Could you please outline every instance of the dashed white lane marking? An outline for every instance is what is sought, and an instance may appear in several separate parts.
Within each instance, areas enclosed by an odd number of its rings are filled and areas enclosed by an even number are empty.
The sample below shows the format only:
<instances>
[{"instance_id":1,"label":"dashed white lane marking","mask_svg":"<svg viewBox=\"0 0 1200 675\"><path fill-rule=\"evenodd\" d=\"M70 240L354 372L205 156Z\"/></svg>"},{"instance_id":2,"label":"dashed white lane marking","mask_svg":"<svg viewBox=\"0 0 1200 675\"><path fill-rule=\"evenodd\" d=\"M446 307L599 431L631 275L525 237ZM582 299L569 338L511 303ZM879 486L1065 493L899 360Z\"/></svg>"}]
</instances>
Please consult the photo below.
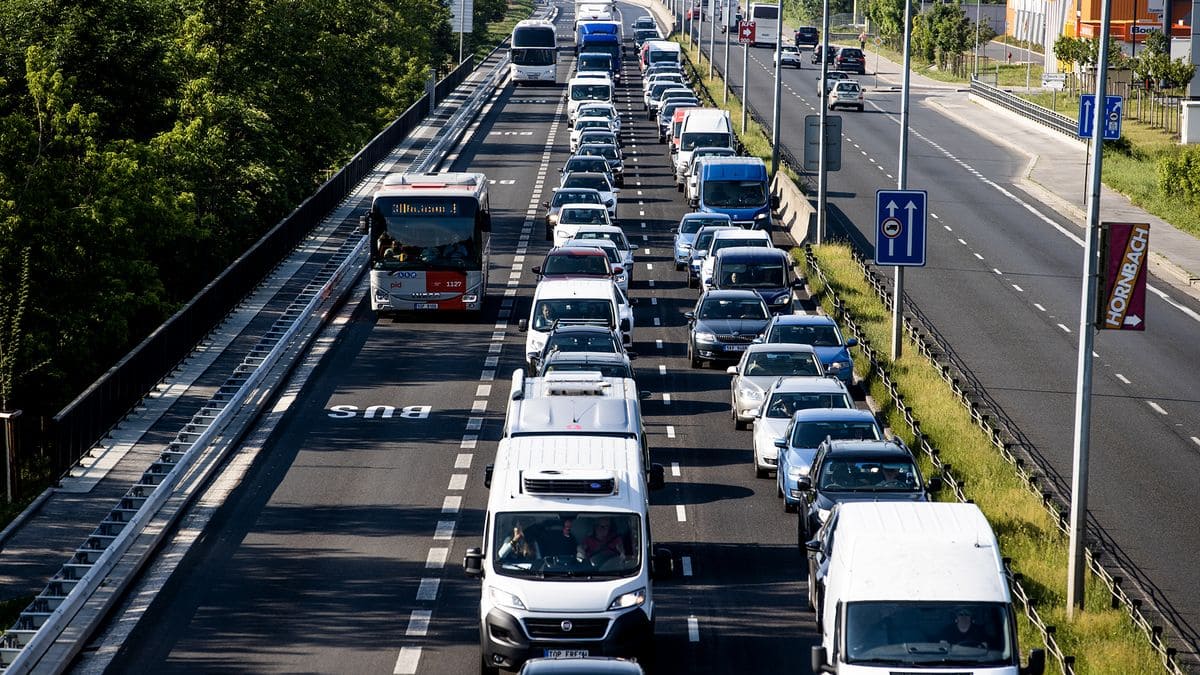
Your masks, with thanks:
<instances>
[{"instance_id":1,"label":"dashed white lane marking","mask_svg":"<svg viewBox=\"0 0 1200 675\"><path fill-rule=\"evenodd\" d=\"M967 243L962 238L958 238L957 241L961 244L965 246L967 246Z\"/></svg>"},{"instance_id":2,"label":"dashed white lane marking","mask_svg":"<svg viewBox=\"0 0 1200 675\"><path fill-rule=\"evenodd\" d=\"M465 489L466 482L467 478L467 474L453 474L450 478L447 490L461 490Z\"/></svg>"},{"instance_id":3,"label":"dashed white lane marking","mask_svg":"<svg viewBox=\"0 0 1200 675\"><path fill-rule=\"evenodd\" d=\"M652 305L656 305L658 304L657 299L657 297L651 297L651 303Z\"/></svg>"},{"instance_id":4,"label":"dashed white lane marking","mask_svg":"<svg viewBox=\"0 0 1200 675\"><path fill-rule=\"evenodd\" d=\"M440 578L424 578L420 580L416 598L419 601L431 601L436 600L440 584Z\"/></svg>"},{"instance_id":5,"label":"dashed white lane marking","mask_svg":"<svg viewBox=\"0 0 1200 675\"><path fill-rule=\"evenodd\" d=\"M656 326L660 326L661 324L661 320L659 317L655 317L653 320L654 325Z\"/></svg>"},{"instance_id":6,"label":"dashed white lane marking","mask_svg":"<svg viewBox=\"0 0 1200 675\"><path fill-rule=\"evenodd\" d=\"M460 449L475 449L478 441L478 435L464 435L460 443Z\"/></svg>"},{"instance_id":7,"label":"dashed white lane marking","mask_svg":"<svg viewBox=\"0 0 1200 675\"><path fill-rule=\"evenodd\" d=\"M428 569L439 569L443 568L448 556L449 548L437 547L429 550L425 567Z\"/></svg>"},{"instance_id":8,"label":"dashed white lane marking","mask_svg":"<svg viewBox=\"0 0 1200 675\"><path fill-rule=\"evenodd\" d=\"M667 425L666 428L667 438L674 438L676 437L674 425Z\"/></svg>"},{"instance_id":9,"label":"dashed white lane marking","mask_svg":"<svg viewBox=\"0 0 1200 675\"><path fill-rule=\"evenodd\" d=\"M951 232L953 231L951 227L947 225L943 225L944 229L949 232Z\"/></svg>"},{"instance_id":10,"label":"dashed white lane marking","mask_svg":"<svg viewBox=\"0 0 1200 675\"><path fill-rule=\"evenodd\" d=\"M1130 380L1122 374L1116 373L1113 375L1124 384L1131 384Z\"/></svg>"},{"instance_id":11,"label":"dashed white lane marking","mask_svg":"<svg viewBox=\"0 0 1200 675\"><path fill-rule=\"evenodd\" d=\"M1153 401L1146 401L1147 405L1157 412L1162 415L1168 415L1168 412L1160 405Z\"/></svg>"},{"instance_id":12,"label":"dashed white lane marking","mask_svg":"<svg viewBox=\"0 0 1200 675\"><path fill-rule=\"evenodd\" d=\"M417 671L422 649L421 647L402 647L393 670L393 675L415 675Z\"/></svg>"},{"instance_id":13,"label":"dashed white lane marking","mask_svg":"<svg viewBox=\"0 0 1200 675\"><path fill-rule=\"evenodd\" d=\"M657 350L658 349L663 349L663 342L660 338L655 340Z\"/></svg>"},{"instance_id":14,"label":"dashed white lane marking","mask_svg":"<svg viewBox=\"0 0 1200 675\"><path fill-rule=\"evenodd\" d=\"M677 477L681 476L681 470L680 466L678 462L671 462L671 468L672 476Z\"/></svg>"},{"instance_id":15,"label":"dashed white lane marking","mask_svg":"<svg viewBox=\"0 0 1200 675\"><path fill-rule=\"evenodd\" d=\"M676 513L678 522L686 522L687 519L684 505L676 505Z\"/></svg>"},{"instance_id":16,"label":"dashed white lane marking","mask_svg":"<svg viewBox=\"0 0 1200 675\"><path fill-rule=\"evenodd\" d=\"M430 610L413 610L411 614L406 632L406 636L413 637L423 637L427 635L432 613Z\"/></svg>"},{"instance_id":17,"label":"dashed white lane marking","mask_svg":"<svg viewBox=\"0 0 1200 675\"><path fill-rule=\"evenodd\" d=\"M444 498L441 510L442 514L453 514L458 513L461 507L462 497L455 495L451 495Z\"/></svg>"},{"instance_id":18,"label":"dashed white lane marking","mask_svg":"<svg viewBox=\"0 0 1200 675\"><path fill-rule=\"evenodd\" d=\"M1071 332L1070 328L1065 325L1061 323L1057 324L1064 332L1069 333Z\"/></svg>"},{"instance_id":19,"label":"dashed white lane marking","mask_svg":"<svg viewBox=\"0 0 1200 675\"><path fill-rule=\"evenodd\" d=\"M932 218L936 219L940 219L940 217L936 214L931 212L930 215Z\"/></svg>"},{"instance_id":20,"label":"dashed white lane marking","mask_svg":"<svg viewBox=\"0 0 1200 675\"><path fill-rule=\"evenodd\" d=\"M662 375L666 375L667 371L665 364L660 364L659 367L659 373Z\"/></svg>"},{"instance_id":21,"label":"dashed white lane marking","mask_svg":"<svg viewBox=\"0 0 1200 675\"><path fill-rule=\"evenodd\" d=\"M653 270L654 268L652 263L648 263L646 266L647 270Z\"/></svg>"},{"instance_id":22,"label":"dashed white lane marking","mask_svg":"<svg viewBox=\"0 0 1200 675\"><path fill-rule=\"evenodd\" d=\"M977 259L982 260L984 259L982 255L976 252L974 255Z\"/></svg>"},{"instance_id":23,"label":"dashed white lane marking","mask_svg":"<svg viewBox=\"0 0 1200 675\"><path fill-rule=\"evenodd\" d=\"M699 628L698 619L694 616L690 616L688 619L688 634L689 642L699 642Z\"/></svg>"},{"instance_id":24,"label":"dashed white lane marking","mask_svg":"<svg viewBox=\"0 0 1200 675\"><path fill-rule=\"evenodd\" d=\"M663 404L666 405L670 405L671 403L671 395L667 393L663 393Z\"/></svg>"},{"instance_id":25,"label":"dashed white lane marking","mask_svg":"<svg viewBox=\"0 0 1200 675\"><path fill-rule=\"evenodd\" d=\"M693 574L692 560L691 556L681 556L681 559L683 576L689 577L694 575Z\"/></svg>"},{"instance_id":26,"label":"dashed white lane marking","mask_svg":"<svg viewBox=\"0 0 1200 675\"><path fill-rule=\"evenodd\" d=\"M1038 309L1039 311L1044 312L1047 310L1041 305L1037 303L1034 303L1034 307Z\"/></svg>"},{"instance_id":27,"label":"dashed white lane marking","mask_svg":"<svg viewBox=\"0 0 1200 675\"><path fill-rule=\"evenodd\" d=\"M649 282L648 283L649 287L655 287L655 280L651 279L647 281Z\"/></svg>"},{"instance_id":28,"label":"dashed white lane marking","mask_svg":"<svg viewBox=\"0 0 1200 675\"><path fill-rule=\"evenodd\" d=\"M645 252L646 255L650 255L651 253L651 249L647 248L646 247Z\"/></svg>"},{"instance_id":29,"label":"dashed white lane marking","mask_svg":"<svg viewBox=\"0 0 1200 675\"><path fill-rule=\"evenodd\" d=\"M1200 437L1193 436L1192 435L1191 440L1200 447Z\"/></svg>"},{"instance_id":30,"label":"dashed white lane marking","mask_svg":"<svg viewBox=\"0 0 1200 675\"><path fill-rule=\"evenodd\" d=\"M1018 292L1024 292L1022 287L1018 286L1020 285L1013 284L1012 283L1012 287Z\"/></svg>"},{"instance_id":31,"label":"dashed white lane marking","mask_svg":"<svg viewBox=\"0 0 1200 675\"><path fill-rule=\"evenodd\" d=\"M456 457L454 468L457 469L469 469L471 465L473 457L473 454L469 453L459 453Z\"/></svg>"},{"instance_id":32,"label":"dashed white lane marking","mask_svg":"<svg viewBox=\"0 0 1200 675\"><path fill-rule=\"evenodd\" d=\"M472 413L476 413L485 412L487 408L487 399L478 399L473 402L472 409Z\"/></svg>"},{"instance_id":33,"label":"dashed white lane marking","mask_svg":"<svg viewBox=\"0 0 1200 675\"><path fill-rule=\"evenodd\" d=\"M466 429L470 431L476 431L480 430L483 422L483 417L470 417L467 422Z\"/></svg>"},{"instance_id":34,"label":"dashed white lane marking","mask_svg":"<svg viewBox=\"0 0 1200 675\"><path fill-rule=\"evenodd\" d=\"M493 369L486 369L481 372L480 381L492 381L495 379L495 375L496 371Z\"/></svg>"},{"instance_id":35,"label":"dashed white lane marking","mask_svg":"<svg viewBox=\"0 0 1200 675\"><path fill-rule=\"evenodd\" d=\"M435 528L435 532L433 538L435 540L452 540L455 528L455 521L450 521L438 521Z\"/></svg>"}]
</instances>

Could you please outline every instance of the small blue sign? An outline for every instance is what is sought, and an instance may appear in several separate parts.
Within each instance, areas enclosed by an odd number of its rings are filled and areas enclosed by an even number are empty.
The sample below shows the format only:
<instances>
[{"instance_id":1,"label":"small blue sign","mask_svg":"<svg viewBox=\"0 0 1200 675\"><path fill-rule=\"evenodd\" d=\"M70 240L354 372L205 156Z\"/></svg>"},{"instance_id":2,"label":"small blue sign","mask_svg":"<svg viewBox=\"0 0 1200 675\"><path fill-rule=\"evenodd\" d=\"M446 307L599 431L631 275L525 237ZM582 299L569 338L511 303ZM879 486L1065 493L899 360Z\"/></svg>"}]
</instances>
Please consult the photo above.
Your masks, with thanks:
<instances>
[{"instance_id":1,"label":"small blue sign","mask_svg":"<svg viewBox=\"0 0 1200 675\"><path fill-rule=\"evenodd\" d=\"M926 262L927 206L927 192L923 190L877 190L875 261L876 265L897 266L924 266Z\"/></svg>"},{"instance_id":2,"label":"small blue sign","mask_svg":"<svg viewBox=\"0 0 1200 675\"><path fill-rule=\"evenodd\" d=\"M1105 104L1103 134L1103 140L1118 140L1121 135L1121 122L1123 115L1123 96L1105 96ZM1086 94L1080 96L1080 103L1077 136L1081 138L1094 138L1094 118L1095 96L1091 94Z\"/></svg>"}]
</instances>

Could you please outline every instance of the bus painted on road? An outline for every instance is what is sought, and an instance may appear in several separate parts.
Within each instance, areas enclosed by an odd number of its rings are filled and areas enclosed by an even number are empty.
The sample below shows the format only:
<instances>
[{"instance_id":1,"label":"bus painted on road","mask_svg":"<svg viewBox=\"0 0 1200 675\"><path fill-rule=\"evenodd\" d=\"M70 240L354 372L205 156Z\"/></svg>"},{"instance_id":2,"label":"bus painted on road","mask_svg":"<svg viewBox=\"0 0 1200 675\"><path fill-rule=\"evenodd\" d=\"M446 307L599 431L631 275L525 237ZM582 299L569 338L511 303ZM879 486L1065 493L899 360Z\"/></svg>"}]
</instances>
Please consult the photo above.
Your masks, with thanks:
<instances>
[{"instance_id":1,"label":"bus painted on road","mask_svg":"<svg viewBox=\"0 0 1200 675\"><path fill-rule=\"evenodd\" d=\"M487 293L488 237L491 228L487 178L481 173L452 173L432 174L396 173L388 176L374 195L369 215L371 305L380 314L407 311L456 310L481 311Z\"/></svg>"},{"instance_id":2,"label":"bus painted on road","mask_svg":"<svg viewBox=\"0 0 1200 675\"><path fill-rule=\"evenodd\" d=\"M557 73L557 37L554 23L547 20L523 20L518 22L512 34L510 44L510 75L514 84L555 84Z\"/></svg>"}]
</instances>

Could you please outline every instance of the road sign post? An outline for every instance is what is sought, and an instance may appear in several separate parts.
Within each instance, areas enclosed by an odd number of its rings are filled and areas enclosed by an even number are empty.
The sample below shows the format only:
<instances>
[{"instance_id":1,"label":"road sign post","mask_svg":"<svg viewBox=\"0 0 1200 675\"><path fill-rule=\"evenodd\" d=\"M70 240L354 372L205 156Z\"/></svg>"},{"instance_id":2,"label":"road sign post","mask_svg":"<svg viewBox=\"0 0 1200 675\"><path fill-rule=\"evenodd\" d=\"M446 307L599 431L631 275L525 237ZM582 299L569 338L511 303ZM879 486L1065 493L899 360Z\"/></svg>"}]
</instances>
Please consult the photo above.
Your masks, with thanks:
<instances>
[{"instance_id":1,"label":"road sign post","mask_svg":"<svg viewBox=\"0 0 1200 675\"><path fill-rule=\"evenodd\" d=\"M927 216L927 192L923 190L877 190L875 264L882 266L924 266L926 262Z\"/></svg>"},{"instance_id":2,"label":"road sign post","mask_svg":"<svg viewBox=\"0 0 1200 675\"><path fill-rule=\"evenodd\" d=\"M821 129L820 116L815 114L805 115L805 141L803 163L803 168L807 171L820 171L822 139L824 143L825 153L825 171L840 171L842 124L842 118L838 115L831 115L827 116L823 140L821 136Z\"/></svg>"},{"instance_id":3,"label":"road sign post","mask_svg":"<svg viewBox=\"0 0 1200 675\"><path fill-rule=\"evenodd\" d=\"M744 51L742 81L742 95L741 133L746 133L749 104L748 97L748 74L749 46L755 40L756 27L754 21L739 21L738 34L738 41L743 45Z\"/></svg>"}]
</instances>

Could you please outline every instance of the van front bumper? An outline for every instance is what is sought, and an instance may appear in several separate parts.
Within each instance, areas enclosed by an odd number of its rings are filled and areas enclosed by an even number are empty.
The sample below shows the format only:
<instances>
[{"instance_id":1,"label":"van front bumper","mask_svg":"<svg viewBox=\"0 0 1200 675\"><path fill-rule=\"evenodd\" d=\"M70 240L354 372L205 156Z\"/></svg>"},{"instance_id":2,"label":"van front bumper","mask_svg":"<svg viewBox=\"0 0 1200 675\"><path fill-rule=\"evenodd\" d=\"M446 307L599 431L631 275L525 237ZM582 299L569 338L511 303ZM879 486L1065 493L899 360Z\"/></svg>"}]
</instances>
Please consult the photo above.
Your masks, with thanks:
<instances>
[{"instance_id":1,"label":"van front bumper","mask_svg":"<svg viewBox=\"0 0 1200 675\"><path fill-rule=\"evenodd\" d=\"M611 613L545 617L534 615L523 621L499 609L493 609L488 613L481 631L481 648L484 661L492 666L517 671L525 661L531 658L548 656L548 650L586 651L589 656L631 657L636 658L646 655L653 643L654 623L639 607L614 617ZM568 634L560 628L565 623L594 621L602 618L608 621L603 637L591 639L552 638L546 639L531 638L525 624L532 619L541 622L558 622L560 634Z\"/></svg>"}]
</instances>

